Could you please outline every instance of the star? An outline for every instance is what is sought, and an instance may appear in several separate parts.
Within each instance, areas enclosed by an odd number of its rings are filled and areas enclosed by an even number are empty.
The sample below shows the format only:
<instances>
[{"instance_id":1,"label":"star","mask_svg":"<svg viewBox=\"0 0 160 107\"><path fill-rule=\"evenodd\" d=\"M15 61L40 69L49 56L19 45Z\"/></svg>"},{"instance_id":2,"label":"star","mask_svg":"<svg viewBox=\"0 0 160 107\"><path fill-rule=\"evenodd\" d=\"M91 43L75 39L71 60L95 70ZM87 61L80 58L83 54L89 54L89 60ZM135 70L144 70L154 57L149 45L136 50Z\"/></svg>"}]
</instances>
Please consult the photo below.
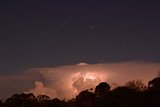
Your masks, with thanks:
<instances>
[{"instance_id":1,"label":"star","mask_svg":"<svg viewBox=\"0 0 160 107\"><path fill-rule=\"evenodd\" d=\"M64 27L69 24L69 21L67 20L65 20L61 23L62 27Z\"/></svg>"},{"instance_id":2,"label":"star","mask_svg":"<svg viewBox=\"0 0 160 107\"><path fill-rule=\"evenodd\" d=\"M91 30L95 29L95 27L96 26L92 25L90 27Z\"/></svg>"}]
</instances>

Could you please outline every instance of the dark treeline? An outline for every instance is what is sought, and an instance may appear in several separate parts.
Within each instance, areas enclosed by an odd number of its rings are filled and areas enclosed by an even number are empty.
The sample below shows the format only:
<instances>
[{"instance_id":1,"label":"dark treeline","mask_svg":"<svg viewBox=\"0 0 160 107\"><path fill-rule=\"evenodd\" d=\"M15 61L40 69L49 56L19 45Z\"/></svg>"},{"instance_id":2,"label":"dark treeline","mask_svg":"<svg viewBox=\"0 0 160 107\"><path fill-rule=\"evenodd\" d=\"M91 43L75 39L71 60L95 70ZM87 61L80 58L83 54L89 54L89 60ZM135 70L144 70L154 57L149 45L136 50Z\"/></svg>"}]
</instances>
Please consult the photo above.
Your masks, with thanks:
<instances>
[{"instance_id":1,"label":"dark treeline","mask_svg":"<svg viewBox=\"0 0 160 107\"><path fill-rule=\"evenodd\" d=\"M96 86L94 93L90 90L85 90L79 93L80 94L76 96L76 98L69 100L61 100L57 98L51 100L48 96L44 95L40 95L36 97L31 93L29 94L23 94L25 93L20 94L16 94L9 98L4 102L0 100L0 107L160 107L160 77L157 77L152 80L148 82L148 86L144 85L141 80L136 80L130 81L123 86L119 86L111 90L110 85L105 82L101 82L100 84Z\"/></svg>"}]
</instances>

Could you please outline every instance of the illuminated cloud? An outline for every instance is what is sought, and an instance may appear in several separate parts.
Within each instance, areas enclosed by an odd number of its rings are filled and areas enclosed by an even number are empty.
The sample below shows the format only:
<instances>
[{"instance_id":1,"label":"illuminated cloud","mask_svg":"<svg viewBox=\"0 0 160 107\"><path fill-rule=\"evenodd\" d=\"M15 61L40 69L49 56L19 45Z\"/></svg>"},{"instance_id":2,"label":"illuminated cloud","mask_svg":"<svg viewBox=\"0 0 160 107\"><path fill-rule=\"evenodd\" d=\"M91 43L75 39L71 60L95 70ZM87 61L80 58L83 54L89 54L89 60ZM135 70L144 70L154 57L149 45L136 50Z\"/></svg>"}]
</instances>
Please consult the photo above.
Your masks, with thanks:
<instances>
[{"instance_id":1,"label":"illuminated cloud","mask_svg":"<svg viewBox=\"0 0 160 107\"><path fill-rule=\"evenodd\" d=\"M31 92L35 94L36 96L40 94L44 94L47 95L52 98L59 97L57 98L64 99L64 98L69 99L74 97L81 91L87 89L94 89L96 85L103 81L107 81L111 86L113 83L118 85L122 85L126 82L130 80L138 79L142 79L143 82L147 84L147 82L155 77L160 69L160 64L155 63L137 62L119 62L121 63L116 63L96 64L92 64L80 63L76 65L63 66L57 67L37 68L31 69L27 72L23 74L19 75L11 76L0 76L0 85L4 87L0 89L0 94L3 95L2 97L6 97L5 96L6 95L2 94L4 90L9 90L4 94L10 93L7 95L15 94L13 93L19 92L23 92L27 93ZM16 88L11 88L13 87L18 87Z\"/></svg>"},{"instance_id":2,"label":"illuminated cloud","mask_svg":"<svg viewBox=\"0 0 160 107\"><path fill-rule=\"evenodd\" d=\"M57 93L54 89L43 86L45 85L41 82L37 81L35 83L35 88L30 90L29 92L24 92L27 93L34 93L35 96L42 95L46 95L52 98L53 96L56 97L57 97Z\"/></svg>"}]
</instances>

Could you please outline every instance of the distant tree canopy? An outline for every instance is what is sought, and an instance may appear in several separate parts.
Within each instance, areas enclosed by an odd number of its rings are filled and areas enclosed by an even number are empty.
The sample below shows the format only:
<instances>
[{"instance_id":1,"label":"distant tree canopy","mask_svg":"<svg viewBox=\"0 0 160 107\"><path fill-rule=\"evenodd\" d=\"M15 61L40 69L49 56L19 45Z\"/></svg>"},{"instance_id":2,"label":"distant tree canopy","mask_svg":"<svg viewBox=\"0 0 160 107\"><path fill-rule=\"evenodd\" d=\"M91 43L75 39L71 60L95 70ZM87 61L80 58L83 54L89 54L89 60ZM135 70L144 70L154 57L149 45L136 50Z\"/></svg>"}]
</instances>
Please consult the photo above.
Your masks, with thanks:
<instances>
[{"instance_id":1,"label":"distant tree canopy","mask_svg":"<svg viewBox=\"0 0 160 107\"><path fill-rule=\"evenodd\" d=\"M49 97L45 95L38 95L37 97L37 101L40 102L46 101L51 99L49 98L51 97Z\"/></svg>"},{"instance_id":2,"label":"distant tree canopy","mask_svg":"<svg viewBox=\"0 0 160 107\"><path fill-rule=\"evenodd\" d=\"M101 82L100 84L96 86L95 91L96 94L105 93L109 90L110 90L110 88L109 84L105 82Z\"/></svg>"},{"instance_id":3,"label":"distant tree canopy","mask_svg":"<svg viewBox=\"0 0 160 107\"><path fill-rule=\"evenodd\" d=\"M132 80L134 81L130 81L125 84L125 86L129 88L130 89L132 89L138 91L145 91L147 87L145 85L142 81L143 80Z\"/></svg>"},{"instance_id":4,"label":"distant tree canopy","mask_svg":"<svg viewBox=\"0 0 160 107\"><path fill-rule=\"evenodd\" d=\"M160 77L157 77L153 79L154 80L149 81L148 86L149 89L159 89L160 87Z\"/></svg>"},{"instance_id":5,"label":"distant tree canopy","mask_svg":"<svg viewBox=\"0 0 160 107\"><path fill-rule=\"evenodd\" d=\"M148 89L141 80L135 80L127 82L124 86L119 86L116 88L112 90L110 90L110 86L109 84L105 82L101 82L101 83L97 85L94 92L90 92L90 90L85 90L80 92L75 98L68 100L61 100L57 98L53 99L52 99L45 95L34 96L32 93L28 94L20 93L22 94L15 94L9 98L4 102L0 99L0 107L160 107L160 77L157 77L152 80L148 82Z\"/></svg>"},{"instance_id":6,"label":"distant tree canopy","mask_svg":"<svg viewBox=\"0 0 160 107\"><path fill-rule=\"evenodd\" d=\"M28 94L20 93L22 94L15 94L10 98L9 98L5 101L5 105L7 105L9 107L17 107L15 106L19 107L19 105L24 106L32 106L36 103L37 99L36 98L32 93Z\"/></svg>"}]
</instances>

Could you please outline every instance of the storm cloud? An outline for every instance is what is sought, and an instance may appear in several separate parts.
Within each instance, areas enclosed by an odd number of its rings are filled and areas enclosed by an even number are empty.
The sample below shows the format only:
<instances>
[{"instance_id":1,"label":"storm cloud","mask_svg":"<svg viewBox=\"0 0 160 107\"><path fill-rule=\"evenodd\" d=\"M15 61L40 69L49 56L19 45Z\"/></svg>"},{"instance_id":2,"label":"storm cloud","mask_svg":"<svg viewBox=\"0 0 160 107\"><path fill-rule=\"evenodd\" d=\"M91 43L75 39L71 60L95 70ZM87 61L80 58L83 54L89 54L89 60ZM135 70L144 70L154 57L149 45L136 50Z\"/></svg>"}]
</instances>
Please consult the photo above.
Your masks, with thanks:
<instances>
[{"instance_id":1,"label":"storm cloud","mask_svg":"<svg viewBox=\"0 0 160 107\"><path fill-rule=\"evenodd\" d=\"M8 97L15 93L26 92L24 93L28 93L33 92L36 96L40 94L44 94L50 96L48 97L54 98L56 97L62 99L67 98L65 99L70 99L74 97L81 91L87 89L95 88L96 85L103 81L107 81L110 85L114 84L121 85L125 84L125 83L130 80L141 79L145 84L149 83L147 82L155 77L156 77L157 73L160 69L160 64L156 63L143 62L139 61L136 61L132 62L126 62L110 63L88 64L84 63L80 63L76 65L70 65L54 67L34 68L27 70L27 71L20 74L10 75L1 75L0 78L0 87L1 85L0 91L1 99L4 98Z\"/></svg>"}]
</instances>

